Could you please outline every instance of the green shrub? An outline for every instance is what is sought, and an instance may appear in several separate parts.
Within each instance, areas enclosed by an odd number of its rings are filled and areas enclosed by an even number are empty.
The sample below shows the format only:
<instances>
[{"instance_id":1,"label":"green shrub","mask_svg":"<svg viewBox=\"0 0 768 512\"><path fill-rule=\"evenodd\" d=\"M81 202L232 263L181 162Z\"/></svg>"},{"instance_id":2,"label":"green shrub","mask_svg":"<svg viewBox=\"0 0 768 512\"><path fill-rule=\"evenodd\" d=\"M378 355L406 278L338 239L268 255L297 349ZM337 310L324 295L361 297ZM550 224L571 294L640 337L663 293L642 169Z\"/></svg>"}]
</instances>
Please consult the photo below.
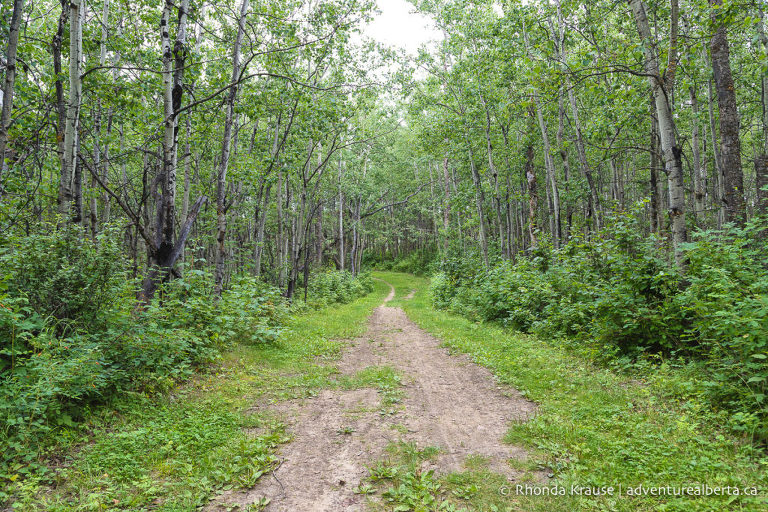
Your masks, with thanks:
<instances>
[{"instance_id":1,"label":"green shrub","mask_svg":"<svg viewBox=\"0 0 768 512\"><path fill-rule=\"evenodd\" d=\"M430 274L434 271L436 262L437 251L433 249L424 249L426 250L413 251L397 257L390 254L377 254L365 255L363 263L365 267L372 268L384 271L392 271L410 273L421 276Z\"/></svg>"},{"instance_id":2,"label":"green shrub","mask_svg":"<svg viewBox=\"0 0 768 512\"><path fill-rule=\"evenodd\" d=\"M54 225L47 225L35 234L10 240L0 254L0 264L4 269L0 292L7 297L23 298L28 308L38 316L53 321L60 333L70 328L88 328L103 322L103 308L123 299L126 293L132 291L127 286L125 267L121 252L119 230L109 226L99 234L95 243L85 236L82 229L71 226L59 229Z\"/></svg>"},{"instance_id":3,"label":"green shrub","mask_svg":"<svg viewBox=\"0 0 768 512\"><path fill-rule=\"evenodd\" d=\"M712 408L732 411L732 425L768 442L768 270L768 247L757 237L766 221L755 221L743 229L730 227L718 232L698 232L685 249L689 263L685 276L678 273L656 239L645 237L636 215L621 213L612 218L605 229L590 241L575 238L557 252L546 246L515 262L501 261L486 270L477 257L447 257L433 280L431 292L435 306L449 309L474 319L501 322L517 330L562 340L595 359L609 364L644 363L652 356L655 360L676 359L695 363L697 378L691 382L691 392L706 399Z\"/></svg>"},{"instance_id":4,"label":"green shrub","mask_svg":"<svg viewBox=\"0 0 768 512\"><path fill-rule=\"evenodd\" d=\"M237 277L233 281L232 286L223 294L217 319L227 337L231 340L247 344L275 342L279 336L287 319L287 308L278 288L264 283L250 276L246 275Z\"/></svg>"},{"instance_id":5,"label":"green shrub","mask_svg":"<svg viewBox=\"0 0 768 512\"><path fill-rule=\"evenodd\" d=\"M656 248L656 239L644 237L641 226L636 217L629 214L622 213L615 215L603 235L594 242L599 253L600 279L596 280L595 309L591 335L604 346L615 347L622 353L661 352L668 354L690 348L683 343L683 332L688 323L685 309L679 307L675 297L681 286L681 276L666 260L666 255Z\"/></svg>"},{"instance_id":6,"label":"green shrub","mask_svg":"<svg viewBox=\"0 0 768 512\"><path fill-rule=\"evenodd\" d=\"M276 340L287 317L287 308L277 289L249 277L237 277L219 301L212 300L212 274L201 270L188 270L182 279L175 279L160 287L153 302L137 308L136 293L139 283L128 277L126 262L118 249L121 233L107 228L93 242L75 227L60 231L53 227L47 231L16 239L0 256L0 369L0 481L14 474L45 469L34 463L52 435L61 427L75 427L94 405L105 403L124 390L138 390L148 393L164 392L179 380L189 377L198 366L216 360L225 346L234 343L266 343Z\"/></svg>"},{"instance_id":7,"label":"green shrub","mask_svg":"<svg viewBox=\"0 0 768 512\"><path fill-rule=\"evenodd\" d=\"M745 424L753 424L752 428L760 438L768 439L768 404L765 399L768 392L768 272L765 265L768 260L768 246L755 235L764 227L764 221L754 221L744 228L731 227L721 232L701 232L694 234L694 240L688 247L689 268L686 277L689 285L677 296L680 307L688 311L692 321L685 334L688 342L696 353L707 359L707 379L701 382L705 394L711 403L720 404L723 408L748 413L753 412L763 420L755 422L753 417L744 416Z\"/></svg>"},{"instance_id":8,"label":"green shrub","mask_svg":"<svg viewBox=\"0 0 768 512\"><path fill-rule=\"evenodd\" d=\"M346 304L373 291L373 282L370 273L362 272L355 276L347 271L328 270L314 274L308 284L308 303L314 307L320 307L331 304L339 303Z\"/></svg>"}]
</instances>

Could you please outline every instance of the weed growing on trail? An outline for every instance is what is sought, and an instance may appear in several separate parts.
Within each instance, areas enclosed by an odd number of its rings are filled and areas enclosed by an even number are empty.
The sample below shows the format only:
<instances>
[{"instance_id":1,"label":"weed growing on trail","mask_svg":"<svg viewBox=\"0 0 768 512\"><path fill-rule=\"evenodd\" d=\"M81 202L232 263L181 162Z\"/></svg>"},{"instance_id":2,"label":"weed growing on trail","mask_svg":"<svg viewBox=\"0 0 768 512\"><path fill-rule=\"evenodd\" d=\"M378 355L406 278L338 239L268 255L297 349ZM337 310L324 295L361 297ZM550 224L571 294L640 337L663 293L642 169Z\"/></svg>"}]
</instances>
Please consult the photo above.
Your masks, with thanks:
<instances>
[{"instance_id":1,"label":"weed growing on trail","mask_svg":"<svg viewBox=\"0 0 768 512\"><path fill-rule=\"evenodd\" d=\"M357 487L356 487L354 492L357 494L361 494L365 495L369 494L373 494L377 491L376 490L372 485L368 484L361 484Z\"/></svg>"},{"instance_id":2,"label":"weed growing on trail","mask_svg":"<svg viewBox=\"0 0 768 512\"><path fill-rule=\"evenodd\" d=\"M390 488L383 493L383 498L388 502L395 505L394 510L406 511L420 509L430 508L438 504L439 497L439 493L441 485L435 480L433 471L419 472L408 471L399 475L400 484L395 487Z\"/></svg>"},{"instance_id":3,"label":"weed growing on trail","mask_svg":"<svg viewBox=\"0 0 768 512\"><path fill-rule=\"evenodd\" d=\"M353 376L340 379L340 385L345 389L356 389L366 387L372 387L377 389L381 398L381 414L391 415L395 413L399 410L399 406L404 394L402 389L401 376L395 369L389 366L369 366L358 372Z\"/></svg>"},{"instance_id":4,"label":"weed growing on trail","mask_svg":"<svg viewBox=\"0 0 768 512\"><path fill-rule=\"evenodd\" d=\"M472 510L492 510L491 505L505 509L548 512L557 510L668 511L765 510L768 503L765 492L768 487L768 459L760 449L725 433L703 405L685 394L680 386L686 380L671 368L662 368L638 381L609 370L598 368L578 356L535 337L516 333L491 323L475 323L460 316L433 309L427 292L427 280L401 274L378 273L397 288L395 303L404 308L411 320L443 341L449 349L469 354L477 363L489 368L501 383L513 386L540 404L537 415L527 422L512 424L505 441L525 446L530 451L530 460L517 469L530 470L532 464L552 475L551 485L597 487L610 485L682 487L692 485L727 486L743 488L757 487L761 492L757 497L744 494L737 496L593 496L577 495L555 496L522 496L511 493L503 499L498 495L503 479L490 488L481 477L483 469L474 467L459 475L450 475L439 480L445 491L476 485L479 491L466 502ZM414 286L419 290L411 301L400 301Z\"/></svg>"},{"instance_id":5,"label":"weed growing on trail","mask_svg":"<svg viewBox=\"0 0 768 512\"><path fill-rule=\"evenodd\" d=\"M495 511L518 510L507 507L512 503L508 498L498 491L507 483L504 477L488 472L484 465L476 465L476 461L467 459L467 471L439 476L431 469L427 469L440 454L440 449L432 446L421 448L412 443L401 442L391 444L388 448L388 457L369 467L368 481L379 497L378 501L371 501L371 508L376 511Z\"/></svg>"},{"instance_id":6,"label":"weed growing on trail","mask_svg":"<svg viewBox=\"0 0 768 512\"><path fill-rule=\"evenodd\" d=\"M420 510L432 510L441 504L441 484L435 479L433 471L422 471L419 463L432 459L439 452L437 448L431 447L421 450L414 444L401 442L389 446L390 457L386 460L380 461L369 468L369 480L379 488L385 486L381 496L384 502L393 510L399 511Z\"/></svg>"},{"instance_id":7,"label":"weed growing on trail","mask_svg":"<svg viewBox=\"0 0 768 512\"><path fill-rule=\"evenodd\" d=\"M371 481L375 482L385 480L390 480L394 478L397 474L397 468L386 464L382 462L379 462L370 467L369 468L369 477Z\"/></svg>"},{"instance_id":8,"label":"weed growing on trail","mask_svg":"<svg viewBox=\"0 0 768 512\"><path fill-rule=\"evenodd\" d=\"M348 426L344 426L337 429L337 434L344 436L346 436L350 435L356 431L357 430L352 427Z\"/></svg>"},{"instance_id":9,"label":"weed growing on trail","mask_svg":"<svg viewBox=\"0 0 768 512\"><path fill-rule=\"evenodd\" d=\"M222 505L226 512L260 512L264 510L268 506L271 501L269 498L261 497L255 502L250 504L244 505L238 503L226 504Z\"/></svg>"}]
</instances>

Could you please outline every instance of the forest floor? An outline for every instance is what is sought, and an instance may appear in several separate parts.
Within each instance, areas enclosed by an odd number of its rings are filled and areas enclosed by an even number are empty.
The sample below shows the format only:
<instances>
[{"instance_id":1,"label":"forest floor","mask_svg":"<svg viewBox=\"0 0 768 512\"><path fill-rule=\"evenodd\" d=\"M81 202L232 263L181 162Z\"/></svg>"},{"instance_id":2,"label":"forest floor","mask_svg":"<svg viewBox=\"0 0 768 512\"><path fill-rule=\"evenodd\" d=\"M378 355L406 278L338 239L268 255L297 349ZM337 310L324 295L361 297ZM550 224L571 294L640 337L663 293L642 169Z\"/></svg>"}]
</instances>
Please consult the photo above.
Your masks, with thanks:
<instances>
[{"instance_id":1,"label":"forest floor","mask_svg":"<svg viewBox=\"0 0 768 512\"><path fill-rule=\"evenodd\" d=\"M24 481L13 510L59 512L117 510L177 512L206 511L461 511L684 511L767 510L768 462L764 450L745 437L730 436L711 420L703 404L683 397L673 370L658 369L647 379L597 367L558 344L432 308L427 279L382 271L372 293L354 302L296 315L277 344L236 347L208 371L162 396L131 393L93 414L87 425L60 431L61 444L52 462L54 478ZM739 489L739 495L674 495L682 486ZM529 490L542 485L550 491L542 495Z\"/></svg>"}]
</instances>

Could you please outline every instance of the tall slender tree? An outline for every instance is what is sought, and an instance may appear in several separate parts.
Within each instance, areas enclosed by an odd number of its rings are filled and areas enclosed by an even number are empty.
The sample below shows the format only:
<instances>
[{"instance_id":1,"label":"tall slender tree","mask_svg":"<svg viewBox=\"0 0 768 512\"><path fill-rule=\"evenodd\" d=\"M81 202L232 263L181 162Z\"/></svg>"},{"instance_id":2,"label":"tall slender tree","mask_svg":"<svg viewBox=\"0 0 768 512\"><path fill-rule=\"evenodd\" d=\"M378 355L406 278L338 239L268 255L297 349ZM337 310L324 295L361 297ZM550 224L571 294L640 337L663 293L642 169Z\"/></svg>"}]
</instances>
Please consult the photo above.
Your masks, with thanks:
<instances>
[{"instance_id":1,"label":"tall slender tree","mask_svg":"<svg viewBox=\"0 0 768 512\"><path fill-rule=\"evenodd\" d=\"M23 7L23 0L14 0L9 32L6 56L5 71L5 78L0 99L0 179L1 179L6 166L5 155L10 124L16 74L16 67L19 33ZM2 182L0 181L0 198L2 198Z\"/></svg>"},{"instance_id":2,"label":"tall slender tree","mask_svg":"<svg viewBox=\"0 0 768 512\"><path fill-rule=\"evenodd\" d=\"M217 297L221 296L225 275L224 262L226 254L226 237L227 223L226 219L227 207L226 201L227 173L230 157L232 134L233 126L236 122L234 109L238 90L238 82L244 69L241 69L240 56L249 4L248 0L242 0L238 22L238 26L232 53L232 65L231 84L226 102L226 110L221 154L219 164L217 182L217 246L215 268L215 285L214 292Z\"/></svg>"},{"instance_id":3,"label":"tall slender tree","mask_svg":"<svg viewBox=\"0 0 768 512\"><path fill-rule=\"evenodd\" d=\"M739 120L734 83L730 65L730 54L726 24L723 20L723 0L710 0L713 22L715 29L710 42L711 62L718 100L721 142L720 151L722 166L725 214L725 221L743 225L746 220L746 213L744 195L743 173L741 165L741 146L739 130Z\"/></svg>"}]
</instances>

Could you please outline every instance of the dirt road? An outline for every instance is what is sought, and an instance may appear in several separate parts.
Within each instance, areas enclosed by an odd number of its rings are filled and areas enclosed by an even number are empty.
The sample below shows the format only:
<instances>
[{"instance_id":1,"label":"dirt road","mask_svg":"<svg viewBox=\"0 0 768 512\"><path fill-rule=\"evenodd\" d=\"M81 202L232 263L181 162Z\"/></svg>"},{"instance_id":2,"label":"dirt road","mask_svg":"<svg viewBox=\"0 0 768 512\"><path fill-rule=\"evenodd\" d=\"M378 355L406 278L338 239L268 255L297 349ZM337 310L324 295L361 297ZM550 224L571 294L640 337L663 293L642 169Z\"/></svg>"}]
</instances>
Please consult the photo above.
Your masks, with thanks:
<instances>
[{"instance_id":1,"label":"dirt road","mask_svg":"<svg viewBox=\"0 0 768 512\"><path fill-rule=\"evenodd\" d=\"M273 408L288 424L294 439L283 447L280 454L282 462L273 475L262 477L256 487L220 497L208 510L221 510L221 503L248 505L268 497L270 503L265 510L279 512L365 511L367 497L353 492L368 474L368 466L383 456L386 445L399 441L415 442L420 448L435 446L440 448L440 454L432 467L438 474L461 471L467 455L478 455L488 460L489 468L514 480L521 476L507 463L511 459L523 459L526 455L522 449L501 442L511 422L527 420L535 410L535 405L510 388L498 385L489 371L473 363L464 355L452 355L433 337L411 322L401 308L386 306L395 297L393 288L384 304L373 311L366 335L350 342L338 364L341 376L348 376L372 366L395 368L402 376L403 396L397 407L383 410L381 393L371 388L349 390L339 389L324 390L311 399L283 402Z\"/></svg>"}]
</instances>

